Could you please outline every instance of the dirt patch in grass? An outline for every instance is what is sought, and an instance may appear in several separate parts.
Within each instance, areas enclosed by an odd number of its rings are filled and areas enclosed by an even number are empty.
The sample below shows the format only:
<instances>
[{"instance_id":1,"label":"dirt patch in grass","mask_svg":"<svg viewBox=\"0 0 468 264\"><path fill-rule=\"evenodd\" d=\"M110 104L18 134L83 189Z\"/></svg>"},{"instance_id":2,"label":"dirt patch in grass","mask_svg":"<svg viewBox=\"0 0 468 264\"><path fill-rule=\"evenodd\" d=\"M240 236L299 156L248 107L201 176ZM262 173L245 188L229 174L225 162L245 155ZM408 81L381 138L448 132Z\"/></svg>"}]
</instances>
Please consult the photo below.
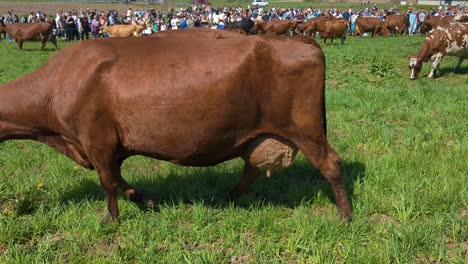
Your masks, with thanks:
<instances>
[{"instance_id":1,"label":"dirt patch in grass","mask_svg":"<svg viewBox=\"0 0 468 264\"><path fill-rule=\"evenodd\" d=\"M8 252L8 246L4 244L0 244L0 255L6 255Z\"/></svg>"},{"instance_id":2,"label":"dirt patch in grass","mask_svg":"<svg viewBox=\"0 0 468 264\"><path fill-rule=\"evenodd\" d=\"M391 217L385 214L376 213L372 215L371 215L369 219L370 223L375 226L376 225L393 225L398 226L399 224L398 222Z\"/></svg>"},{"instance_id":3,"label":"dirt patch in grass","mask_svg":"<svg viewBox=\"0 0 468 264\"><path fill-rule=\"evenodd\" d=\"M250 255L246 254L247 255L236 256L232 256L230 262L232 264L240 264L249 263L250 259L251 259Z\"/></svg>"},{"instance_id":4,"label":"dirt patch in grass","mask_svg":"<svg viewBox=\"0 0 468 264\"><path fill-rule=\"evenodd\" d=\"M459 217L466 222L468 222L468 210L466 209L462 209L459 214Z\"/></svg>"}]
</instances>

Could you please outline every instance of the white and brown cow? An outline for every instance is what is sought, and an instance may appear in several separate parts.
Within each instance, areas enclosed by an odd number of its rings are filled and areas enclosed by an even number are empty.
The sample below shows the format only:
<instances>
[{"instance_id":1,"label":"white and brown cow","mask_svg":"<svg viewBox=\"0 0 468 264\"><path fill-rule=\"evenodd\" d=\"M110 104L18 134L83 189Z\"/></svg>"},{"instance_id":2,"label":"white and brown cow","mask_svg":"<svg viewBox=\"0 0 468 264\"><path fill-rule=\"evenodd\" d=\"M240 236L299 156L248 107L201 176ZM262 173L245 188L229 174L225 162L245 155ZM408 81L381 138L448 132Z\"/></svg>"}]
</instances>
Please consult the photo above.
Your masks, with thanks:
<instances>
[{"instance_id":1,"label":"white and brown cow","mask_svg":"<svg viewBox=\"0 0 468 264\"><path fill-rule=\"evenodd\" d=\"M416 56L410 55L408 57L410 62L409 67L411 71L410 79L415 80L420 72L424 61L432 61L432 69L428 76L430 78L434 78L440 75L439 67L441 59L445 56L454 56L459 58L459 59L454 71L458 69L465 58L468 58L468 23L451 23L444 26L438 26L429 32L424 41L421 48Z\"/></svg>"}]
</instances>

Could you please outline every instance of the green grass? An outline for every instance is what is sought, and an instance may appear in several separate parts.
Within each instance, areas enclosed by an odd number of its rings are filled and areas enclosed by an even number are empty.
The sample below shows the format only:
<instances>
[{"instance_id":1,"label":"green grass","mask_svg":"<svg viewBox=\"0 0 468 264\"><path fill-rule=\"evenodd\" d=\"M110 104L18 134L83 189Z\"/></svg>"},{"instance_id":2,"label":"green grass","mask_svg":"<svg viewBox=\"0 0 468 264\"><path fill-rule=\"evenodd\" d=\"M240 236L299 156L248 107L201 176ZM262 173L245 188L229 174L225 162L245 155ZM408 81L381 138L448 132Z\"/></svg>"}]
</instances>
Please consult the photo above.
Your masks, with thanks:
<instances>
[{"instance_id":1,"label":"green grass","mask_svg":"<svg viewBox=\"0 0 468 264\"><path fill-rule=\"evenodd\" d=\"M117 225L100 225L105 212L105 197L95 172L86 170L44 145L27 141L11 141L0 144L0 263L72 262L111 263L121 262L144 263L308 263L466 263L468 243L468 165L467 161L468 63L464 63L461 74L452 74L455 58L444 58L441 65L443 76L435 80L425 78L429 71L429 65L424 66L420 80L410 82L406 55L419 49L423 37L403 37L394 38L358 39L348 38L346 45L324 46L327 63L327 104L330 141L344 161L342 170L354 209L354 219L349 225L339 221L329 185L300 155L293 166L268 178L264 177L257 182L251 192L236 203L225 203L223 197L238 181L242 163L236 160L208 168L188 168L141 157L133 157L123 164L123 175L129 182L142 189L156 192L162 203L159 212L140 210L136 205L120 197L121 223ZM53 50L39 52L37 43L25 43L26 51L19 51L15 44L0 43L0 84L17 78L37 68L53 54Z\"/></svg>"}]
</instances>

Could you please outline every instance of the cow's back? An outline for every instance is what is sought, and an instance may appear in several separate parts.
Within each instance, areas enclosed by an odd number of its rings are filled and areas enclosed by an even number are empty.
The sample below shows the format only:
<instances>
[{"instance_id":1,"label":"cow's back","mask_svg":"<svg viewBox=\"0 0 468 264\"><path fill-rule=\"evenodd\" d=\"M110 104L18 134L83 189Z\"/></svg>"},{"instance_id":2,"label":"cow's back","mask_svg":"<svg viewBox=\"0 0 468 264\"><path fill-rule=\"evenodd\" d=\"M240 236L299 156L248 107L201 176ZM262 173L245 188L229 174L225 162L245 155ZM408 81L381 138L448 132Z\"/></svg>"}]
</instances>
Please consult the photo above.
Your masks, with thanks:
<instances>
[{"instance_id":1,"label":"cow's back","mask_svg":"<svg viewBox=\"0 0 468 264\"><path fill-rule=\"evenodd\" d=\"M11 28L9 30L13 36L23 38L21 39L27 40L31 40L35 39L38 35L44 35L48 36L48 35L52 34L52 32L53 28L51 24L47 22L41 22L37 23L21 23L9 24L7 27Z\"/></svg>"},{"instance_id":2,"label":"cow's back","mask_svg":"<svg viewBox=\"0 0 468 264\"><path fill-rule=\"evenodd\" d=\"M87 41L66 49L62 56L74 60L74 72L66 68L58 74L69 81L63 83L54 94L58 120L74 120L73 128L87 124L93 112L108 117L110 122L114 123L121 136L122 143L128 151L187 164L214 164L232 155L238 147L259 133L270 133L279 134L291 120L295 107L307 107L314 103L321 104L324 81L324 59L321 50L296 41L257 37L245 37L234 39L217 39L193 38L183 41L179 38L110 39ZM63 101L64 96L76 101ZM76 71L77 68L87 69L83 72ZM90 60L95 62L89 67Z\"/></svg>"}]
</instances>

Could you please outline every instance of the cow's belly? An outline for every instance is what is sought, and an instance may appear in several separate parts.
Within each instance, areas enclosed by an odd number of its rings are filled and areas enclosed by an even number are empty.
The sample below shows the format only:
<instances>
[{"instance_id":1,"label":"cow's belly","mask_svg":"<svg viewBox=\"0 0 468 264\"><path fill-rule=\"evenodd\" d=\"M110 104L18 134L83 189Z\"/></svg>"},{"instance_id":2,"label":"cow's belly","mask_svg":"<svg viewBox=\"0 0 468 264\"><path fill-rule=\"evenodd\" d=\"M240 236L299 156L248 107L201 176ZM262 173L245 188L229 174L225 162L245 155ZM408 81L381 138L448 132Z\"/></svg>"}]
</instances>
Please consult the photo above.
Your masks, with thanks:
<instances>
[{"instance_id":1,"label":"cow's belly","mask_svg":"<svg viewBox=\"0 0 468 264\"><path fill-rule=\"evenodd\" d=\"M459 57L468 58L468 45L467 47L468 40L468 36L467 34L464 38L464 40L462 46L458 46L456 41L453 41L452 44L451 42L447 48L446 46L446 51L448 56L454 56Z\"/></svg>"},{"instance_id":2,"label":"cow's belly","mask_svg":"<svg viewBox=\"0 0 468 264\"><path fill-rule=\"evenodd\" d=\"M178 98L167 102L155 100L154 103L142 100L138 106L134 106L120 121L124 132L123 139L125 146L131 153L140 154L185 165L204 166L216 164L234 156L240 147L254 135L257 126L255 100L239 102L232 97L226 98L220 95L205 96L207 95Z\"/></svg>"},{"instance_id":3,"label":"cow's belly","mask_svg":"<svg viewBox=\"0 0 468 264\"><path fill-rule=\"evenodd\" d=\"M124 141L127 148L133 153L140 154L185 165L200 166L206 166L216 164L232 157L245 142L249 140L249 135L253 133L254 128L247 125L240 126L233 122L229 122L230 117L226 114L207 111L205 117L199 116L192 116L190 119L178 114L161 113L158 115L149 114L152 116L144 120L141 124L135 123L129 129Z\"/></svg>"}]
</instances>

